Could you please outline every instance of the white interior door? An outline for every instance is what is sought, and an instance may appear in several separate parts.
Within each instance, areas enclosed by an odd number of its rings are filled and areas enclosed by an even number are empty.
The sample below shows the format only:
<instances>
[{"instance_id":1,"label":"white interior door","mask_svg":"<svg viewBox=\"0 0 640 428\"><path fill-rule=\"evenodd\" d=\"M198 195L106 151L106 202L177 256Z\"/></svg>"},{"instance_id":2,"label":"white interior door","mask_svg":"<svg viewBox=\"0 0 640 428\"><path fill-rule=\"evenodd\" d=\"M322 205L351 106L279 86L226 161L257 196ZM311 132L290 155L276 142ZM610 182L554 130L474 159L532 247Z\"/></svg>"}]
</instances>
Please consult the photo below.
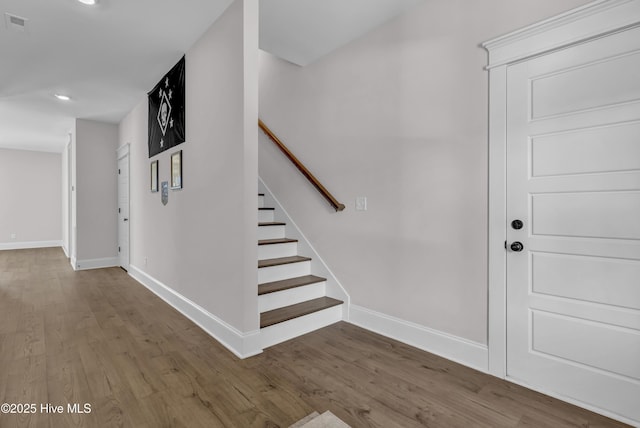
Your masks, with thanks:
<instances>
[{"instance_id":1,"label":"white interior door","mask_svg":"<svg viewBox=\"0 0 640 428\"><path fill-rule=\"evenodd\" d=\"M640 422L640 28L635 28L512 65L507 70L507 375L513 379L559 396L576 400L625 420ZM514 220L523 221L520 230L510 224Z\"/></svg>"},{"instance_id":2,"label":"white interior door","mask_svg":"<svg viewBox=\"0 0 640 428\"><path fill-rule=\"evenodd\" d=\"M129 210L129 153L118 160L118 246L120 267L128 271L129 269L129 235L130 231Z\"/></svg>"}]
</instances>

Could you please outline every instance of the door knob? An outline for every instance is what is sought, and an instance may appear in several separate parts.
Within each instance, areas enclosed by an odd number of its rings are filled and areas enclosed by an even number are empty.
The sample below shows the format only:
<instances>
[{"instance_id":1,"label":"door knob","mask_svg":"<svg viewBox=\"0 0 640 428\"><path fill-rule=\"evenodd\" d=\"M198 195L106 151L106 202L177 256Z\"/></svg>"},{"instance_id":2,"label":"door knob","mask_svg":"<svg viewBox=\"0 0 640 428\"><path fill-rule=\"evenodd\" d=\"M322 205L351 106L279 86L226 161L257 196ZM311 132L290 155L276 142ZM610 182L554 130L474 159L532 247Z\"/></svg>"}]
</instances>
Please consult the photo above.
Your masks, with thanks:
<instances>
[{"instance_id":1,"label":"door knob","mask_svg":"<svg viewBox=\"0 0 640 428\"><path fill-rule=\"evenodd\" d=\"M523 223L521 220L517 219L515 221L514 219L511 223L512 228L516 230L522 229L523 225Z\"/></svg>"},{"instance_id":2,"label":"door knob","mask_svg":"<svg viewBox=\"0 0 640 428\"><path fill-rule=\"evenodd\" d=\"M518 241L514 241L516 242L511 243L510 247L512 251L516 252L520 252L522 251L524 247L522 243Z\"/></svg>"},{"instance_id":3,"label":"door knob","mask_svg":"<svg viewBox=\"0 0 640 428\"><path fill-rule=\"evenodd\" d=\"M124 218L125 223L127 220L128 222L128 218Z\"/></svg>"}]
</instances>

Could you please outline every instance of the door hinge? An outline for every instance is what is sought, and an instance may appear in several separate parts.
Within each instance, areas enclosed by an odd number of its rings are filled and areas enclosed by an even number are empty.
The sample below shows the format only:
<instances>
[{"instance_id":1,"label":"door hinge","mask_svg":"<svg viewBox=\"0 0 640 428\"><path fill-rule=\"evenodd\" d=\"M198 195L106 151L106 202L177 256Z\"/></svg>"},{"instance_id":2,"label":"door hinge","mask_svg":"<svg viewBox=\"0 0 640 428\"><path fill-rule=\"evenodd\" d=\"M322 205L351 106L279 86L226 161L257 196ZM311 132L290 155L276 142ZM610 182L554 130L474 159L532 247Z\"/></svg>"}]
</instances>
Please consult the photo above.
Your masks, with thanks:
<instances>
[{"instance_id":1,"label":"door hinge","mask_svg":"<svg viewBox=\"0 0 640 428\"><path fill-rule=\"evenodd\" d=\"M506 251L507 248L507 241L504 241L504 247Z\"/></svg>"},{"instance_id":2,"label":"door hinge","mask_svg":"<svg viewBox=\"0 0 640 428\"><path fill-rule=\"evenodd\" d=\"M119 245L118 250L118 252L121 252L121 249Z\"/></svg>"},{"instance_id":3,"label":"door hinge","mask_svg":"<svg viewBox=\"0 0 640 428\"><path fill-rule=\"evenodd\" d=\"M118 213L122 212L121 211L120 207L119 209L118 207ZM506 247L506 243L505 241L505 245Z\"/></svg>"},{"instance_id":4,"label":"door hinge","mask_svg":"<svg viewBox=\"0 0 640 428\"><path fill-rule=\"evenodd\" d=\"M118 170L118 174L121 174L121 170L119 168Z\"/></svg>"}]
</instances>

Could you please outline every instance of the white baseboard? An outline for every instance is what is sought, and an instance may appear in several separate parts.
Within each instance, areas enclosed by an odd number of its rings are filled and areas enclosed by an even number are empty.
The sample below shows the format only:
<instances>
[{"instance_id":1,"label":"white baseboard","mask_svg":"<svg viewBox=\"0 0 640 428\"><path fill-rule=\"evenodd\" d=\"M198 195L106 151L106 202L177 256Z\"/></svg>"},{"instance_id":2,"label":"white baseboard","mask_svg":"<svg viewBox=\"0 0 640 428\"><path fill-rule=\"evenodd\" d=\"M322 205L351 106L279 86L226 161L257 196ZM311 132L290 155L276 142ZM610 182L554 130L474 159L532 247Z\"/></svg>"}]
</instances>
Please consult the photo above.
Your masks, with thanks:
<instances>
[{"instance_id":1,"label":"white baseboard","mask_svg":"<svg viewBox=\"0 0 640 428\"><path fill-rule=\"evenodd\" d=\"M6 250L29 249L37 248L62 247L62 240L55 240L53 241L38 241L16 242L0 243L0 250Z\"/></svg>"},{"instance_id":2,"label":"white baseboard","mask_svg":"<svg viewBox=\"0 0 640 428\"><path fill-rule=\"evenodd\" d=\"M235 328L161 282L152 277L135 266L130 264L129 275L197 325L238 357L244 359L263 352L259 342L260 338L260 331L244 333Z\"/></svg>"},{"instance_id":3,"label":"white baseboard","mask_svg":"<svg viewBox=\"0 0 640 428\"><path fill-rule=\"evenodd\" d=\"M573 398L545 389L536 385L532 385L507 375L504 379L510 382L540 393L557 399L605 416L612 419L617 420L633 427L640 427L640 421L631 419L598 407L585 402L582 402Z\"/></svg>"},{"instance_id":4,"label":"white baseboard","mask_svg":"<svg viewBox=\"0 0 640 428\"><path fill-rule=\"evenodd\" d=\"M62 247L62 249L66 257L69 258L69 252L67 248L65 246L63 242Z\"/></svg>"},{"instance_id":5,"label":"white baseboard","mask_svg":"<svg viewBox=\"0 0 640 428\"><path fill-rule=\"evenodd\" d=\"M352 304L350 308L349 322L382 335L399 341L437 355L483 372L488 373L488 347L484 345L400 319Z\"/></svg>"},{"instance_id":6,"label":"white baseboard","mask_svg":"<svg viewBox=\"0 0 640 428\"><path fill-rule=\"evenodd\" d=\"M103 268L114 267L119 266L119 257L110 257L108 258L93 259L77 260L72 260L72 267L76 270L86 270Z\"/></svg>"}]
</instances>

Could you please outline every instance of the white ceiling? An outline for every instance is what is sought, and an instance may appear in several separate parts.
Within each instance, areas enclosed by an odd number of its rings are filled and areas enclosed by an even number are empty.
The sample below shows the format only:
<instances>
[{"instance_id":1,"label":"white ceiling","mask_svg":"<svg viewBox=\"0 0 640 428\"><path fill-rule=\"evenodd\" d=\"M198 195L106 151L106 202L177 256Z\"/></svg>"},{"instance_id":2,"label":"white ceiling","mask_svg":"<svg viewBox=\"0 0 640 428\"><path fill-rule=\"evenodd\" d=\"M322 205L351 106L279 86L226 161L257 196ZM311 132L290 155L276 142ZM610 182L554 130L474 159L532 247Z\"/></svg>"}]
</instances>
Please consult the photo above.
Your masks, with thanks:
<instances>
[{"instance_id":1,"label":"white ceiling","mask_svg":"<svg viewBox=\"0 0 640 428\"><path fill-rule=\"evenodd\" d=\"M0 0L0 143L0 147L33 150L61 151L68 141L68 132L72 129L74 117L117 123L126 115L222 13L233 0L101 0L97 6L90 7L73 0ZM305 65L358 37L423 0L260 0L260 47L293 63ZM5 12L27 19L26 31L15 31L6 24ZM53 97L56 92L72 96L71 102L62 102Z\"/></svg>"}]
</instances>

